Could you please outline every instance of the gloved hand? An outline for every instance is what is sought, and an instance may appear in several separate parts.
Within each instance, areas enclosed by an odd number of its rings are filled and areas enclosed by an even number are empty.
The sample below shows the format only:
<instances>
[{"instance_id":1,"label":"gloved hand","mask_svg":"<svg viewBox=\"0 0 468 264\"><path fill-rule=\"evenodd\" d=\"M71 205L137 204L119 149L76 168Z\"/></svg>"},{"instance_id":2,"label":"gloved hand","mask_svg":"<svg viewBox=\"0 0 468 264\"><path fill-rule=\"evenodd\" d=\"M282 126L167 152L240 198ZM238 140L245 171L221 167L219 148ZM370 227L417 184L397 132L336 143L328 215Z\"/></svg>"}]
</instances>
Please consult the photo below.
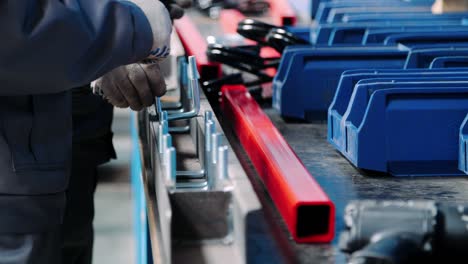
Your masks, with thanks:
<instances>
[{"instance_id":1,"label":"gloved hand","mask_svg":"<svg viewBox=\"0 0 468 264\"><path fill-rule=\"evenodd\" d=\"M133 110L138 111L153 104L156 96L162 96L166 91L166 85L157 62L150 63L137 63L119 67L106 74L92 83L91 86L94 91L98 91L113 105L120 108L125 108L129 107Z\"/></svg>"},{"instance_id":2,"label":"gloved hand","mask_svg":"<svg viewBox=\"0 0 468 264\"><path fill-rule=\"evenodd\" d=\"M146 16L148 20L152 30L153 36L153 45L148 59L160 59L164 58L168 56L170 52L170 38L172 30L172 23L170 15L168 9L164 5L164 4L157 0L127 0L138 6L143 12Z\"/></svg>"}]
</instances>

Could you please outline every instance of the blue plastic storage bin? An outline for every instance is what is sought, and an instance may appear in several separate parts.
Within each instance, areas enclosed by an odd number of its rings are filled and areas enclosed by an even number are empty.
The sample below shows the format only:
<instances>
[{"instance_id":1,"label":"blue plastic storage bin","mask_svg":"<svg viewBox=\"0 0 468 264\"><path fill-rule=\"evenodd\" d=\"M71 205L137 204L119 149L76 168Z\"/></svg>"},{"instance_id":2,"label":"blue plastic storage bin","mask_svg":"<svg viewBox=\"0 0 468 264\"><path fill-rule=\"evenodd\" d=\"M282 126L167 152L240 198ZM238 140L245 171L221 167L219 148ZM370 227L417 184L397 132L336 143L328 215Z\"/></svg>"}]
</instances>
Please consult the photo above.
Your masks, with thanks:
<instances>
[{"instance_id":1,"label":"blue plastic storage bin","mask_svg":"<svg viewBox=\"0 0 468 264\"><path fill-rule=\"evenodd\" d=\"M296 36L302 38L302 39L310 41L311 34L310 33L310 27L298 26L294 26L290 27L287 27L287 30L292 33Z\"/></svg>"},{"instance_id":2,"label":"blue plastic storage bin","mask_svg":"<svg viewBox=\"0 0 468 264\"><path fill-rule=\"evenodd\" d=\"M429 68L433 60L438 57L457 56L468 56L468 47L456 47L454 46L442 48L433 48L430 44L426 47L420 47L411 49L410 54L409 52L408 58L405 64L405 69L418 68Z\"/></svg>"},{"instance_id":3,"label":"blue plastic storage bin","mask_svg":"<svg viewBox=\"0 0 468 264\"><path fill-rule=\"evenodd\" d=\"M349 23L325 24L319 25L312 27L310 32L311 36L311 42L314 44L324 44L353 43L358 44L362 43L363 37L368 29L379 29L402 28L415 28L426 27L433 24L426 21L386 21L384 22ZM437 26L434 26L434 28L444 27L465 26L468 24L464 24L459 20L445 20L441 21L437 21Z\"/></svg>"},{"instance_id":4,"label":"blue plastic storage bin","mask_svg":"<svg viewBox=\"0 0 468 264\"><path fill-rule=\"evenodd\" d=\"M358 168L389 173L395 176L447 176L462 175L458 169L458 129L468 111L468 80L463 83L453 83L449 86L424 84L369 83L356 86L347 111L344 116L346 141L345 149L342 153Z\"/></svg>"},{"instance_id":5,"label":"blue plastic storage bin","mask_svg":"<svg viewBox=\"0 0 468 264\"><path fill-rule=\"evenodd\" d=\"M408 52L405 47L385 47L327 47L323 48L313 47L304 48L294 47L288 47L283 54L282 60L273 82L273 107L279 111L283 117L303 119L311 121L316 120L326 120L328 107L334 96L340 76L344 71L349 69L370 68L377 68L398 69L403 68Z\"/></svg>"},{"instance_id":6,"label":"blue plastic storage bin","mask_svg":"<svg viewBox=\"0 0 468 264\"><path fill-rule=\"evenodd\" d=\"M329 15L332 9L336 8L357 7L362 6L360 7L366 6L368 7L373 6L382 8L389 7L400 7L405 6L409 7L418 5L423 6L428 6L432 5L428 2L418 2L400 1L384 0L362 1L351 1L331 1L323 2L318 5L317 11L315 16L315 20L320 23L326 23Z\"/></svg>"},{"instance_id":7,"label":"blue plastic storage bin","mask_svg":"<svg viewBox=\"0 0 468 264\"><path fill-rule=\"evenodd\" d=\"M431 7L428 5L401 6L381 7L383 6L369 6L355 6L351 7L339 8L335 8L331 9L326 20L326 23L339 23L344 22L343 18L348 15L357 15L374 14L378 14L382 16L405 13L411 12L412 14L427 13L431 12Z\"/></svg>"},{"instance_id":8,"label":"blue plastic storage bin","mask_svg":"<svg viewBox=\"0 0 468 264\"><path fill-rule=\"evenodd\" d=\"M310 0L310 17L313 19L315 19L318 8L321 2L327 2L331 0Z\"/></svg>"},{"instance_id":9,"label":"blue plastic storage bin","mask_svg":"<svg viewBox=\"0 0 468 264\"><path fill-rule=\"evenodd\" d=\"M434 70L424 69L396 70L389 69L377 70L352 70L346 71L342 74L333 100L328 110L328 141L336 148L341 151L344 151L345 143L345 125L343 121L343 117L348 108L355 86L360 81L370 79L374 80L378 78L382 80L381 78L402 78L406 79L411 78L417 79L418 78L459 78L468 77L468 69L432 69Z\"/></svg>"},{"instance_id":10,"label":"blue plastic storage bin","mask_svg":"<svg viewBox=\"0 0 468 264\"><path fill-rule=\"evenodd\" d=\"M434 58L429 67L430 69L447 68L467 68L468 66L468 56L442 56L444 57L440 57Z\"/></svg>"},{"instance_id":11,"label":"blue plastic storage bin","mask_svg":"<svg viewBox=\"0 0 468 264\"><path fill-rule=\"evenodd\" d=\"M379 14L370 14L354 15L352 14L343 16L343 22L348 23L376 22L393 21L391 22L402 21L416 21L437 24L438 21L453 20L462 22L463 19L468 18L468 13L455 13L435 14L429 13L420 13L412 14L414 13L396 14L391 14L383 16Z\"/></svg>"},{"instance_id":12,"label":"blue plastic storage bin","mask_svg":"<svg viewBox=\"0 0 468 264\"><path fill-rule=\"evenodd\" d=\"M453 44L457 43L461 45L463 43L468 46L468 31L454 31L450 32L442 31L437 32L410 33L402 33L389 35L384 41L384 45L391 45L402 44L409 47L420 46L426 44L432 44L436 43L439 45L445 43L449 44Z\"/></svg>"},{"instance_id":13,"label":"blue plastic storage bin","mask_svg":"<svg viewBox=\"0 0 468 264\"><path fill-rule=\"evenodd\" d=\"M366 45L364 44L379 43L383 43L388 36L396 34L405 33L414 33L437 32L445 32L462 31L466 31L465 34L468 34L468 27L464 26L447 26L429 25L424 26L416 27L403 27L381 28L374 28L366 30L365 34L363 35L361 44Z\"/></svg>"}]
</instances>

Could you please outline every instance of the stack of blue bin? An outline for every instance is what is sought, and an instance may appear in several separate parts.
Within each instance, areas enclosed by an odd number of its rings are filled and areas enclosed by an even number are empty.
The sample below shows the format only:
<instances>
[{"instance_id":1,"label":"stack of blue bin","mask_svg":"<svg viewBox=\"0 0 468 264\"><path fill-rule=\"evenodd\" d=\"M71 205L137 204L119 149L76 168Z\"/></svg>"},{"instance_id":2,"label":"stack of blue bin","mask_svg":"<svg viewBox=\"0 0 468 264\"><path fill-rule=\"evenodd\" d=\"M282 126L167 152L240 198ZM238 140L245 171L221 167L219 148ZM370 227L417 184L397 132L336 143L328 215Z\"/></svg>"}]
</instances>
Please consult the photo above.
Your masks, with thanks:
<instances>
[{"instance_id":1,"label":"stack of blue bin","mask_svg":"<svg viewBox=\"0 0 468 264\"><path fill-rule=\"evenodd\" d=\"M450 176L463 175L466 170L466 140L468 128L460 128L468 112L468 13L452 13L436 15L430 12L433 1L421 0L406 1L398 0L324 0L312 2L312 16L316 23L308 28L290 28L291 32L303 37L307 35L311 45L289 46L284 50L278 72L273 83L273 105L283 117L313 121L328 121L328 141L358 168L388 173L397 176Z\"/></svg>"}]
</instances>

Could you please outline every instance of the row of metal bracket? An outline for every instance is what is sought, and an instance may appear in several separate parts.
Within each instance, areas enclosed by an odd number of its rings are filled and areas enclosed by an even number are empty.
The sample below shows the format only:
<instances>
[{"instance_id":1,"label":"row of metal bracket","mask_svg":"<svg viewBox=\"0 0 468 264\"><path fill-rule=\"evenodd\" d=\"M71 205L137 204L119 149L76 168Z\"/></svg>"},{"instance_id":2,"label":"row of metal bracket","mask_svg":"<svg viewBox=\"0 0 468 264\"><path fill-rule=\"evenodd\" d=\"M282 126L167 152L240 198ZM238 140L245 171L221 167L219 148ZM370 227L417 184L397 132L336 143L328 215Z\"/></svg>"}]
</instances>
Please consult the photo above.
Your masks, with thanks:
<instances>
[{"instance_id":1,"label":"row of metal bracket","mask_svg":"<svg viewBox=\"0 0 468 264\"><path fill-rule=\"evenodd\" d=\"M214 117L212 111L206 111L203 116L199 116L200 108L199 76L197 70L195 57L191 56L186 63L184 57L180 58L179 76L181 76L180 99L179 107L166 107L159 97L154 105L141 114L146 118L142 126L146 131L147 152L149 152L150 176L150 181L154 182L155 200L157 211L157 219L153 220L158 227L158 237L162 263L171 263L173 259L173 243L188 243L217 240L224 244L232 240L232 187L228 174L228 147L222 144L222 134L216 132ZM183 145L183 151L190 149L190 155L179 154L178 147L182 138L189 147ZM187 169L183 166L186 159L190 160L190 164L196 163L196 170Z\"/></svg>"},{"instance_id":2,"label":"row of metal bracket","mask_svg":"<svg viewBox=\"0 0 468 264\"><path fill-rule=\"evenodd\" d=\"M222 144L222 138L221 134L216 132L216 128L213 118L213 113L208 111L204 113L204 132L203 139L198 135L200 131L197 127L197 117L199 116L200 106L199 75L197 70L195 57L191 56L188 60L187 71L188 80L186 89L182 88L182 92L181 99L182 103L181 108L167 111L162 106L161 100L157 98L155 105L149 109L149 117L152 123L157 139L156 145L157 149L153 150L158 152L160 157L165 179L168 185L174 188L203 188L214 189L222 185L224 181L228 179L227 170L228 148ZM196 148L195 152L201 164L201 170L192 171L184 170L177 170L177 166L176 149L173 145L173 141L171 133L190 133ZM177 121L182 121L182 125L178 124L173 124Z\"/></svg>"}]
</instances>

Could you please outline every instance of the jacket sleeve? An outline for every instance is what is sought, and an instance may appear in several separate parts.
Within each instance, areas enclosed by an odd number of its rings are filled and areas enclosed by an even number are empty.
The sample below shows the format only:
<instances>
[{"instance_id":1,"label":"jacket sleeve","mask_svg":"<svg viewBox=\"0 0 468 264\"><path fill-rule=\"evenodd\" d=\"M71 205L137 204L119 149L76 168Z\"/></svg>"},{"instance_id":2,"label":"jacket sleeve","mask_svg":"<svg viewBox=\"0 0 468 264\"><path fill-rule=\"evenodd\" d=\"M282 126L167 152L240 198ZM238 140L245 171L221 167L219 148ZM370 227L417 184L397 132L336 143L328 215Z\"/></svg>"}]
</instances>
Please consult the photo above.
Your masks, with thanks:
<instances>
[{"instance_id":1,"label":"jacket sleeve","mask_svg":"<svg viewBox=\"0 0 468 264\"><path fill-rule=\"evenodd\" d=\"M142 10L131 2L115 0L0 0L0 96L15 95L28 95L60 92L88 83L114 68L118 66L138 61L148 56L153 42L153 37L150 25Z\"/></svg>"}]
</instances>

